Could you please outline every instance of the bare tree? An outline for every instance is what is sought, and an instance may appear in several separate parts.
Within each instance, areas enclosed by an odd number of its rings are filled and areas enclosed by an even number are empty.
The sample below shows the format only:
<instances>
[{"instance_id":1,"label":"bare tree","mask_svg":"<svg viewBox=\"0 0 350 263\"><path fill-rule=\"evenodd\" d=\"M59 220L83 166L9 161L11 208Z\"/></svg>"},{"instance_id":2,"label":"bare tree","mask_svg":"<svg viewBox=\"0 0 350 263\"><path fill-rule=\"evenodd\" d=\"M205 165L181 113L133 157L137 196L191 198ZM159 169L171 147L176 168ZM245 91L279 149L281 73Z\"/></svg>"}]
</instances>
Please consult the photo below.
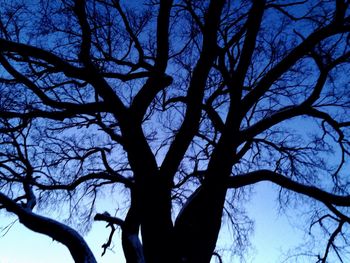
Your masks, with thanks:
<instances>
[{"instance_id":1,"label":"bare tree","mask_svg":"<svg viewBox=\"0 0 350 263\"><path fill-rule=\"evenodd\" d=\"M221 256L215 249L223 218L227 216L235 231L233 241L238 247L235 251L243 254L251 224L240 209L248 193L242 190L264 180L280 186L280 203L285 206L293 202L303 202L309 210L310 231L323 230L325 243L322 251L308 247L307 253L299 253L314 262L338 261L345 262L349 255L349 213L350 201L348 169L350 124L349 63L350 2L344 0L322 1L307 0L207 1L174 0L146 1L93 0L2 1L0 15L0 133L0 208L18 216L20 222L30 229L49 236L67 246L76 262L97 262L81 235L71 227L40 214L49 204L58 204L69 212L72 225L77 222L86 226L93 219L107 221L112 231L104 250L110 246L116 227L120 227L124 254L128 263L139 262L209 262L212 257L222 262ZM100 197L107 193L114 199L127 201L127 209L117 217L102 212L97 205Z\"/></svg>"}]
</instances>

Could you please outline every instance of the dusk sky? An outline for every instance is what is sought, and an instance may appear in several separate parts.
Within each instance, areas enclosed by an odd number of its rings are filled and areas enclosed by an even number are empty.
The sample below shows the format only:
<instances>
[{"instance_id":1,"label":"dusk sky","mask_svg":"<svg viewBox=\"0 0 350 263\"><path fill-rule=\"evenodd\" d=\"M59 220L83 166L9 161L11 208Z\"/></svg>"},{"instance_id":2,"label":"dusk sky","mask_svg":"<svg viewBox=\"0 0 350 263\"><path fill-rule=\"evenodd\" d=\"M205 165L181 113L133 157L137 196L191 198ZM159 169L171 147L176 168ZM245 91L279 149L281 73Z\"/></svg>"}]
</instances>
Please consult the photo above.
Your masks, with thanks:
<instances>
[{"instance_id":1,"label":"dusk sky","mask_svg":"<svg viewBox=\"0 0 350 263\"><path fill-rule=\"evenodd\" d=\"M129 262L166 263L171 255L172 262L203 262L218 263L221 256L224 263L251 263L350 262L350 181L349 176L350 138L350 1L248 0L167 1L71 0L0 0L0 263L122 263ZM112 244L101 258L103 247L110 234L108 222L116 227ZM247 235L251 220L255 223L251 235ZM121 243L122 232L125 256ZM239 243L243 249L232 246Z\"/></svg>"}]
</instances>

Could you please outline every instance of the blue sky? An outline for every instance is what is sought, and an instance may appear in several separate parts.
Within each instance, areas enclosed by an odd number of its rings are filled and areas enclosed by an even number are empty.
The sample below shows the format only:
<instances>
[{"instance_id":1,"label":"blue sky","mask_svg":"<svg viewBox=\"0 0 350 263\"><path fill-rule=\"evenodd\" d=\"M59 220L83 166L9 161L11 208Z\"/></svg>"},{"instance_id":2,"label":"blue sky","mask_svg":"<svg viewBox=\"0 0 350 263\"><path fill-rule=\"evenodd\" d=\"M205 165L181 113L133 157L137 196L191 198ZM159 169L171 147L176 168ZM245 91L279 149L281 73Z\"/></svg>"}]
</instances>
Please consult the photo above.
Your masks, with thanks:
<instances>
[{"instance_id":1,"label":"blue sky","mask_svg":"<svg viewBox=\"0 0 350 263\"><path fill-rule=\"evenodd\" d=\"M288 219L284 214L278 213L278 206L276 201L277 195L277 188L269 183L259 183L255 188L253 197L248 204L248 213L251 217L256 219L255 231L252 237L252 241L254 248L248 258L248 262L255 263L276 263L282 261L281 253L297 245L302 241L303 233L296 228L291 226ZM74 263L67 249L63 246L49 238L43 235L35 233L27 229L17 222L6 235L0 237L0 263L70 263ZM102 257L100 256L102 252L101 246L105 241L109 234L109 229L105 228L105 224L101 222L95 222L91 230L85 238L92 249L99 263L110 263L114 262L125 263L122 253L118 235L115 236L115 239L113 251L109 251ZM7 217L1 216L0 227L4 227L10 222L14 220L14 217ZM237 260L233 262L230 259L226 259L226 263L240 263Z\"/></svg>"},{"instance_id":2,"label":"blue sky","mask_svg":"<svg viewBox=\"0 0 350 263\"><path fill-rule=\"evenodd\" d=\"M295 227L291 226L289 221L293 221L293 218L287 218L285 215L278 213L277 192L277 188L269 183L261 183L255 187L255 195L248 204L248 214L256 221L255 230L252 239L254 249L250 255L248 262L257 263L270 263L281 262L283 259L283 253L301 243L304 237L302 232ZM2 238L0 232L0 263L68 263L73 262L68 250L63 246L49 238L43 235L37 234L23 227L17 222L9 232ZM102 250L101 246L106 240L109 234L109 229L105 228L106 223L94 222L91 232L85 237L87 241L94 253L98 262L101 263L124 262L118 235L115 235L115 245L113 251L108 251L104 257L100 257ZM5 217L0 213L0 228L5 226L15 219L14 217ZM225 263L232 263L239 262L226 259Z\"/></svg>"},{"instance_id":3,"label":"blue sky","mask_svg":"<svg viewBox=\"0 0 350 263\"><path fill-rule=\"evenodd\" d=\"M282 213L279 210L277 198L278 198L278 188L271 183L263 182L258 185L255 189L255 194L249 205L248 211L250 216L255 219L255 230L252 239L253 246L255 246L256 253L256 257L253 256L252 262L261 263L259 262L269 263L282 262L284 253L301 243L304 234L302 231L292 224L293 219Z\"/></svg>"}]
</instances>

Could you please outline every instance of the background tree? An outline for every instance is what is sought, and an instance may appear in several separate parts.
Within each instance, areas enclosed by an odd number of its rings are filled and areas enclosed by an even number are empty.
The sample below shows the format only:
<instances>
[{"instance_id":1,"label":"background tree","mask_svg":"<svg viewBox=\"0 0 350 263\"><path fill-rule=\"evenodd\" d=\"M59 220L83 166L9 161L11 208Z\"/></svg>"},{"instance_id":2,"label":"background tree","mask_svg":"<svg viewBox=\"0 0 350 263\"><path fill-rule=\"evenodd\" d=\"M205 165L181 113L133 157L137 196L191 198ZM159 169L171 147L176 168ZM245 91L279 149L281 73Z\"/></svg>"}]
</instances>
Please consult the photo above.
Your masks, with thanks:
<instances>
[{"instance_id":1,"label":"background tree","mask_svg":"<svg viewBox=\"0 0 350 263\"><path fill-rule=\"evenodd\" d=\"M261 181L268 181L280 186L280 205L307 203L310 231L323 231L325 243L323 251L309 247L307 253L300 253L311 262L344 261L349 258L349 208L350 204L348 168L349 144L349 33L350 29L349 2L344 0L324 1L279 1L275 0L239 1L205 1L173 0L123 1L115 0L5 1L1 3L0 40L0 118L1 122L0 183L0 208L17 215L21 223L32 230L49 236L67 246L76 262L97 262L80 234L67 225L39 214L56 203L69 212L72 226L89 224L92 218L108 222L112 228L110 239L103 248L109 247L116 225L121 228L123 248L127 262L209 262L214 254L219 258L215 248L224 215L235 227L233 243L239 246L235 251L243 256L251 221L239 210L248 194L244 189ZM96 204L106 192L113 199L127 201L127 209L118 218L102 212ZM142 243L137 236L141 230Z\"/></svg>"}]
</instances>

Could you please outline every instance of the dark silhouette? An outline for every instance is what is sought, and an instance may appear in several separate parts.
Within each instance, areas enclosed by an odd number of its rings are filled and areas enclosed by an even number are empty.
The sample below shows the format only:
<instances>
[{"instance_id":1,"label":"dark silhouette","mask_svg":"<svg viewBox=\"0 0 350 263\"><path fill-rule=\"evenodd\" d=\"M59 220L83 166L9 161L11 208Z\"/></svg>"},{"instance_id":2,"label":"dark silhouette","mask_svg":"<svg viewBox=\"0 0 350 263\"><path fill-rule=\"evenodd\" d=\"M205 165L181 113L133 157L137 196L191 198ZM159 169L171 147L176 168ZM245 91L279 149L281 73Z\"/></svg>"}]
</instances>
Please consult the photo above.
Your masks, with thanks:
<instances>
[{"instance_id":1,"label":"dark silhouette","mask_svg":"<svg viewBox=\"0 0 350 263\"><path fill-rule=\"evenodd\" d=\"M350 111L349 80L350 44L350 1L274 1L230 1L152 0L140 1L98 0L26 1L15 0L0 2L0 208L18 216L20 222L30 229L47 235L67 246L76 262L96 262L87 244L73 227L86 224L93 219L107 222L112 231L103 252L111 245L115 228L120 227L123 249L127 262L167 263L208 263L212 257L222 260L215 248L224 216L235 228L233 239L238 254L243 255L251 222L238 207L248 193L241 190L264 180L280 187L280 203L284 206L298 202L305 203L310 212L308 231L323 231L325 243L321 251L306 247L309 253L299 253L299 257L308 257L309 262L346 261L350 241L345 230L349 230L350 184L348 173ZM58 205L72 218L70 226L38 214L52 204ZM97 204L102 194L127 206L117 217L101 210Z\"/></svg>"}]
</instances>

